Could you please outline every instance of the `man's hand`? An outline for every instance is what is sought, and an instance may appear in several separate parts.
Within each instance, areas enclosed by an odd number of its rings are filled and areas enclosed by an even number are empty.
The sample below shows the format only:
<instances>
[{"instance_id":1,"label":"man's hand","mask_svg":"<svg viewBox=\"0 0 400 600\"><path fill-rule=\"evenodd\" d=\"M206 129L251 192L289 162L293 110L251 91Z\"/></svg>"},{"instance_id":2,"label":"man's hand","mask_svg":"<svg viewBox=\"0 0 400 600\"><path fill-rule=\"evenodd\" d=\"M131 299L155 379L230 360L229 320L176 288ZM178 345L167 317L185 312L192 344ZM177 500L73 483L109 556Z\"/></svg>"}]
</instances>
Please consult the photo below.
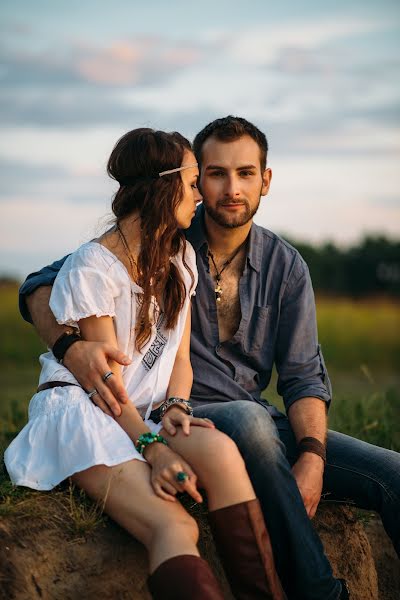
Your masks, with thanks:
<instances>
[{"instance_id":1,"label":"man's hand","mask_svg":"<svg viewBox=\"0 0 400 600\"><path fill-rule=\"evenodd\" d=\"M292 468L292 472L295 478L305 506L308 515L311 520L315 516L322 492L324 465L323 459L317 455L309 452L303 452L300 456Z\"/></svg>"},{"instance_id":2,"label":"man's hand","mask_svg":"<svg viewBox=\"0 0 400 600\"><path fill-rule=\"evenodd\" d=\"M107 414L111 416L120 416L121 412L120 403L126 403L129 399L121 378L113 376L109 377L105 383L102 378L104 374L111 370L108 361L115 361L124 366L129 365L131 361L126 355L111 345L103 342L91 342L82 340L74 343L67 351L64 357L63 363L70 371L86 391L96 388L98 393L93 396L92 401Z\"/></svg>"}]
</instances>

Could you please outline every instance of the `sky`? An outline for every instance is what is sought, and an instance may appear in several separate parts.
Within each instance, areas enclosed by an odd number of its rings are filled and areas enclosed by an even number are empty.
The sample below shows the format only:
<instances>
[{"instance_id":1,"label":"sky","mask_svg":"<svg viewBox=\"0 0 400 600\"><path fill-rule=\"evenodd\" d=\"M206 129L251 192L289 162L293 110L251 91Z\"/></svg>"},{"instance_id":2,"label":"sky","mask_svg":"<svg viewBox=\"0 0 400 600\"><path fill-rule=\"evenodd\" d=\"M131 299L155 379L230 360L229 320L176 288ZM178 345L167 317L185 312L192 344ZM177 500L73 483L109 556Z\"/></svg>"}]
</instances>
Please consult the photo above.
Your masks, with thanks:
<instances>
[{"instance_id":1,"label":"sky","mask_svg":"<svg viewBox=\"0 0 400 600\"><path fill-rule=\"evenodd\" d=\"M342 245L357 243L365 234L383 234L399 239L400 233L400 5L397 0L280 1L258 0L246 3L223 0L184 1L88 0L12 0L0 4L0 273L23 277L102 232L108 224L115 184L106 177L105 166L115 141L126 131L142 126L179 131L191 139L209 121L230 114L246 117L266 133L270 148L268 162L274 173L270 192L263 200L255 222L287 237L313 243L332 241Z\"/></svg>"}]
</instances>

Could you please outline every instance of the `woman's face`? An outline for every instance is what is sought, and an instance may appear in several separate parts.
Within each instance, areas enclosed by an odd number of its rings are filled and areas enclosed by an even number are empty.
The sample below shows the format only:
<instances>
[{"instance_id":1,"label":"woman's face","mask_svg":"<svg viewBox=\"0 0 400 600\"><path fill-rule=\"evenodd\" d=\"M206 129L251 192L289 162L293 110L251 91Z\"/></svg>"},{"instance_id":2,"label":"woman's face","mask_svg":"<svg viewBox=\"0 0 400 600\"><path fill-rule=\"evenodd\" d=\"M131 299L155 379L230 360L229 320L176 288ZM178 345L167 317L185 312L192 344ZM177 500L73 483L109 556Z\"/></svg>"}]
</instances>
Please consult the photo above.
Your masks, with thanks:
<instances>
[{"instance_id":1,"label":"woman's face","mask_svg":"<svg viewBox=\"0 0 400 600\"><path fill-rule=\"evenodd\" d=\"M203 199L197 187L197 180L199 175L199 171L197 166L184 169L180 172L183 188L183 195L181 200L176 209L175 215L179 228L186 229L189 227L194 216L197 204ZM195 165L197 161L193 153L187 150L184 154L183 160L181 166L191 165Z\"/></svg>"}]
</instances>

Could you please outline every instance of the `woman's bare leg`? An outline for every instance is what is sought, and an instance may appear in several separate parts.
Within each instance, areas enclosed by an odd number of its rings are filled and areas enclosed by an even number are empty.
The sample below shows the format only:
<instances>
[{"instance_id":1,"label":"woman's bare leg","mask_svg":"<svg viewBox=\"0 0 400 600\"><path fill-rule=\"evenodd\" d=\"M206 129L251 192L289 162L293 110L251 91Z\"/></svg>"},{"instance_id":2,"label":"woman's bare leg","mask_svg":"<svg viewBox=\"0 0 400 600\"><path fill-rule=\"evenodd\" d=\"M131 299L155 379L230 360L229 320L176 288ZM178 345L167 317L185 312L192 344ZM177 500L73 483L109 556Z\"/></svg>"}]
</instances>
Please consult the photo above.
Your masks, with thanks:
<instances>
[{"instance_id":1,"label":"woman's bare leg","mask_svg":"<svg viewBox=\"0 0 400 600\"><path fill-rule=\"evenodd\" d=\"M184 435L180 426L174 437L162 430L161 432L168 442L171 448L181 455L192 467L198 478L198 485L206 490L210 510L214 511L220 508L255 499L255 493L247 473L244 462L235 443L227 436L218 430L208 429L192 425L189 436Z\"/></svg>"},{"instance_id":2,"label":"woman's bare leg","mask_svg":"<svg viewBox=\"0 0 400 600\"><path fill-rule=\"evenodd\" d=\"M285 595L275 568L272 548L259 503L256 497L242 458L234 442L227 436L217 430L207 429L193 425L189 436L185 436L180 427L175 436L171 436L162 431L172 449L179 453L192 467L198 478L198 485L204 487L207 493L210 512L210 522L216 544L235 598L242 600L250 598L267 598L275 600L284 600Z\"/></svg>"},{"instance_id":3,"label":"woman's bare leg","mask_svg":"<svg viewBox=\"0 0 400 600\"><path fill-rule=\"evenodd\" d=\"M86 491L88 495L98 502L110 517L146 546L149 554L150 569L151 573L162 563L172 557L182 555L189 555L200 556L197 548L198 534L198 528L196 522L185 510L179 502L169 502L156 496L150 483L150 469L149 465L138 460L133 460L113 467L98 465L75 474L72 478L75 484Z\"/></svg>"}]
</instances>

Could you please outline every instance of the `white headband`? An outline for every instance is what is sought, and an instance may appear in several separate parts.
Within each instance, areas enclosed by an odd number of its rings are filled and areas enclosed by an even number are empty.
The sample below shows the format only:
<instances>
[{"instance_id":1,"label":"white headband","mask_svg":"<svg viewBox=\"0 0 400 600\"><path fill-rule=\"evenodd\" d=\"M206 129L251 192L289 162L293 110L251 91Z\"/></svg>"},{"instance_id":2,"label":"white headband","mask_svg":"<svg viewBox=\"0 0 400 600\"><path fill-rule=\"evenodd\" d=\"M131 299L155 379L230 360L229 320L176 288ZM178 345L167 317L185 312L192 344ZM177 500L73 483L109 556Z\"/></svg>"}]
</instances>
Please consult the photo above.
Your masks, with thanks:
<instances>
[{"instance_id":1,"label":"white headband","mask_svg":"<svg viewBox=\"0 0 400 600\"><path fill-rule=\"evenodd\" d=\"M198 164L196 163L194 164L183 166L169 170L165 171L159 173L159 177L170 174L189 168L193 168L198 166Z\"/></svg>"}]
</instances>

